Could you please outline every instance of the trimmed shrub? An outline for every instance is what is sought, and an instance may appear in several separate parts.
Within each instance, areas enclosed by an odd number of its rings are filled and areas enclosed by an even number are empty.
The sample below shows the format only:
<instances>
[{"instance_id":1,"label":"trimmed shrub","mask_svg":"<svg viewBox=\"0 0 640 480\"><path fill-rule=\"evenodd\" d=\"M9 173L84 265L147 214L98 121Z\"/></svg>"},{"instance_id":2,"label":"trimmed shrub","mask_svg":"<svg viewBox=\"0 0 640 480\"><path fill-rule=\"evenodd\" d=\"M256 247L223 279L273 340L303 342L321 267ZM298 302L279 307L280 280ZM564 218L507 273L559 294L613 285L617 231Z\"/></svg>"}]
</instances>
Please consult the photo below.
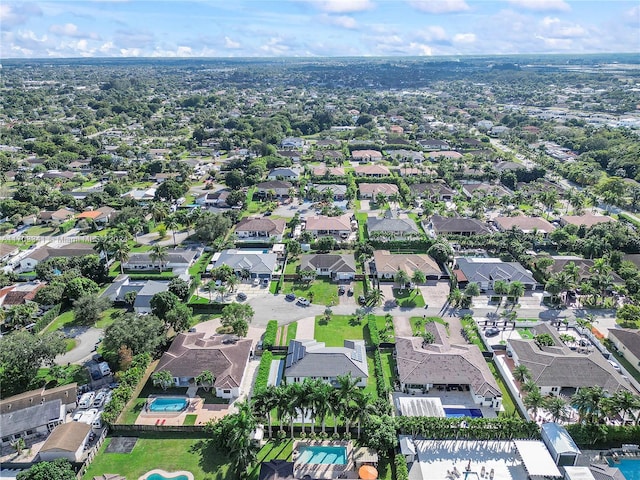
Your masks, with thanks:
<instances>
[{"instance_id":1,"label":"trimmed shrub","mask_svg":"<svg viewBox=\"0 0 640 480\"><path fill-rule=\"evenodd\" d=\"M370 316L368 320L368 325L371 342L375 347L378 347L380 343L380 337L379 332L375 318Z\"/></svg>"},{"instance_id":2,"label":"trimmed shrub","mask_svg":"<svg viewBox=\"0 0 640 480\"><path fill-rule=\"evenodd\" d=\"M278 325L276 320L270 320L267 325L263 339L263 350L270 350L275 344L276 339L277 335Z\"/></svg>"},{"instance_id":3,"label":"trimmed shrub","mask_svg":"<svg viewBox=\"0 0 640 480\"><path fill-rule=\"evenodd\" d=\"M395 464L395 480L408 480L409 476L407 464L406 459L403 454L396 454L394 462Z\"/></svg>"},{"instance_id":4,"label":"trimmed shrub","mask_svg":"<svg viewBox=\"0 0 640 480\"><path fill-rule=\"evenodd\" d=\"M128 402L132 397L135 390L141 380L144 376L145 372L151 361L151 356L147 353L142 353L133 357L130 367L125 372L121 372L118 376L120 384L113 392L112 400L105 406L102 416L102 420L108 424L114 424Z\"/></svg>"},{"instance_id":5,"label":"trimmed shrub","mask_svg":"<svg viewBox=\"0 0 640 480\"><path fill-rule=\"evenodd\" d=\"M375 349L373 353L374 373L376 381L376 390L379 398L387 399L388 390L385 381L382 368L381 356L379 350Z\"/></svg>"},{"instance_id":6,"label":"trimmed shrub","mask_svg":"<svg viewBox=\"0 0 640 480\"><path fill-rule=\"evenodd\" d=\"M266 389L268 381L271 364L273 358L273 354L268 350L263 352L259 367L258 372L254 386L254 394L260 393Z\"/></svg>"},{"instance_id":7,"label":"trimmed shrub","mask_svg":"<svg viewBox=\"0 0 640 480\"><path fill-rule=\"evenodd\" d=\"M37 320L34 329L34 333L40 332L54 320L60 313L61 307L61 303L53 307L49 310Z\"/></svg>"}]
</instances>

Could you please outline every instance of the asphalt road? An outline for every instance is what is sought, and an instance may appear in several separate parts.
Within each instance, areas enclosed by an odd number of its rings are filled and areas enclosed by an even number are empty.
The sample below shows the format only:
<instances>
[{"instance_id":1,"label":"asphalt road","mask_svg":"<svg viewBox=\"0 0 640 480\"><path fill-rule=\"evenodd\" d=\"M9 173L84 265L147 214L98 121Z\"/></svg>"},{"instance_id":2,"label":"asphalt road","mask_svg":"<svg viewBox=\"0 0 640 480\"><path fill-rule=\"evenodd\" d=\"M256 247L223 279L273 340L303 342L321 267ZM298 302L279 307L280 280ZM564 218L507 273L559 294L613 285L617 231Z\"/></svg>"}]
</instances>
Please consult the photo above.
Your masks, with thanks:
<instances>
[{"instance_id":1,"label":"asphalt road","mask_svg":"<svg viewBox=\"0 0 640 480\"><path fill-rule=\"evenodd\" d=\"M74 349L66 353L55 358L55 363L59 365L67 365L68 363L77 364L81 364L90 359L94 353L94 347L99 340L103 335L103 330L92 327L76 327L68 329L63 329L64 333L70 338L74 338L77 343Z\"/></svg>"}]
</instances>

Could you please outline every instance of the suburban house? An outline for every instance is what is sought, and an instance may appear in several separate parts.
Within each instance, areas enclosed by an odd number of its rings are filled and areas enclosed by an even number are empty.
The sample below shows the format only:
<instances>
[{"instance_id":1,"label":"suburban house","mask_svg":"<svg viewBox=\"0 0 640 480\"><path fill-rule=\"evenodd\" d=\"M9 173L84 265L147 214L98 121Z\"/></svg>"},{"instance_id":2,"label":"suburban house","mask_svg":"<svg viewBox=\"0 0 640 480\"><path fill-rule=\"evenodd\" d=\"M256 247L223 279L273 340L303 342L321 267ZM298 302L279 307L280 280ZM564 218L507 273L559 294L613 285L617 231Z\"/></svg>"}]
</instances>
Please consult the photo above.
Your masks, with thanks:
<instances>
[{"instance_id":1,"label":"suburban house","mask_svg":"<svg viewBox=\"0 0 640 480\"><path fill-rule=\"evenodd\" d=\"M52 461L61 458L65 459L71 462L81 462L85 451L85 447L89 441L89 436L92 430L91 425L83 422L77 422L74 421L58 425L49 436L39 450L38 457L39 461Z\"/></svg>"},{"instance_id":2,"label":"suburban house","mask_svg":"<svg viewBox=\"0 0 640 480\"><path fill-rule=\"evenodd\" d=\"M404 162L421 163L424 161L424 156L423 152L410 150L401 149L399 150L390 150L386 151L387 155L392 159L397 160Z\"/></svg>"},{"instance_id":3,"label":"suburban house","mask_svg":"<svg viewBox=\"0 0 640 480\"><path fill-rule=\"evenodd\" d=\"M380 165L359 165L354 168L355 175L359 177L369 177L374 178L385 177L390 175L390 171L387 167Z\"/></svg>"},{"instance_id":4,"label":"suburban house","mask_svg":"<svg viewBox=\"0 0 640 480\"><path fill-rule=\"evenodd\" d=\"M546 270L550 273L555 274L563 271L566 266L573 263L578 269L578 283L588 280L593 276L591 269L594 264L594 260L573 256L552 256L554 263ZM613 285L624 285L624 280L613 271L609 275L611 276Z\"/></svg>"},{"instance_id":5,"label":"suburban house","mask_svg":"<svg viewBox=\"0 0 640 480\"><path fill-rule=\"evenodd\" d=\"M85 211L81 213L76 215L76 220L83 220L95 222L97 224L107 225L115 216L116 210L110 207L106 206L98 209Z\"/></svg>"},{"instance_id":6,"label":"suburban house","mask_svg":"<svg viewBox=\"0 0 640 480\"><path fill-rule=\"evenodd\" d=\"M511 192L505 187L500 184L476 183L468 183L462 185L462 193L469 199L475 196L483 197L490 196L498 197L499 198L504 196L511 195Z\"/></svg>"},{"instance_id":7,"label":"suburban house","mask_svg":"<svg viewBox=\"0 0 640 480\"><path fill-rule=\"evenodd\" d=\"M420 271L424 273L427 279L436 279L446 278L446 274L441 269L437 262L431 256L424 254L391 254L389 251L381 250L374 251L373 261L369 263L368 267L371 275L381 279L390 280L394 278L398 270L404 270L411 278L416 271Z\"/></svg>"},{"instance_id":8,"label":"suburban house","mask_svg":"<svg viewBox=\"0 0 640 480\"><path fill-rule=\"evenodd\" d=\"M464 156L460 153L455 151L449 150L442 150L440 151L433 151L429 153L429 158L432 160L437 160L441 158L455 159L459 159Z\"/></svg>"},{"instance_id":9,"label":"suburban house","mask_svg":"<svg viewBox=\"0 0 640 480\"><path fill-rule=\"evenodd\" d=\"M170 282L166 281L144 280L131 280L127 274L122 275L118 275L101 296L108 298L113 302L123 304L127 302L127 293L134 292L135 296L133 306L135 313L151 313L151 308L150 301L155 294L167 291Z\"/></svg>"},{"instance_id":10,"label":"suburban house","mask_svg":"<svg viewBox=\"0 0 640 480\"><path fill-rule=\"evenodd\" d=\"M341 146L341 142L339 140L333 139L322 139L317 141L316 142L316 147L323 148L338 148Z\"/></svg>"},{"instance_id":11,"label":"suburban house","mask_svg":"<svg viewBox=\"0 0 640 480\"><path fill-rule=\"evenodd\" d=\"M296 137L287 137L282 140L280 146L284 149L298 149L302 148L305 144L305 143L304 139Z\"/></svg>"},{"instance_id":12,"label":"suburban house","mask_svg":"<svg viewBox=\"0 0 640 480\"><path fill-rule=\"evenodd\" d=\"M315 237L328 236L336 236L343 240L348 238L352 231L352 218L351 213L336 217L322 216L315 216L307 217L305 221L305 230L311 232Z\"/></svg>"},{"instance_id":13,"label":"suburban house","mask_svg":"<svg viewBox=\"0 0 640 480\"><path fill-rule=\"evenodd\" d=\"M263 197L269 195L271 191L274 193L276 198L288 197L290 188L292 188L292 184L290 182L279 180L269 180L271 181L262 182L256 185L257 189L256 191L257 195Z\"/></svg>"},{"instance_id":14,"label":"suburban house","mask_svg":"<svg viewBox=\"0 0 640 480\"><path fill-rule=\"evenodd\" d=\"M30 251L20 260L19 267L19 271L24 272L33 271L37 264L50 258L63 257L76 257L88 255L95 255L98 253L93 249L93 245L85 243L75 242L74 243L64 244L57 246L44 246Z\"/></svg>"},{"instance_id":15,"label":"suburban house","mask_svg":"<svg viewBox=\"0 0 640 480\"><path fill-rule=\"evenodd\" d=\"M203 332L196 333L182 333L178 334L167 351L162 356L154 372L166 370L172 373L176 387L195 387L195 378L205 371L210 371L215 379L214 386L217 397L230 399L240 397L240 388L252 350L253 340L224 335L216 335L210 336Z\"/></svg>"},{"instance_id":16,"label":"suburban house","mask_svg":"<svg viewBox=\"0 0 640 480\"><path fill-rule=\"evenodd\" d=\"M212 192L206 192L199 196L195 200L195 204L200 206L224 208L228 207L226 200L229 195L230 191L225 189Z\"/></svg>"},{"instance_id":17,"label":"suburban house","mask_svg":"<svg viewBox=\"0 0 640 480\"><path fill-rule=\"evenodd\" d=\"M62 208L55 211L44 211L40 212L40 219L45 223L53 225L59 225L72 218L77 214L73 211L66 208Z\"/></svg>"},{"instance_id":18,"label":"suburban house","mask_svg":"<svg viewBox=\"0 0 640 480\"><path fill-rule=\"evenodd\" d=\"M484 222L476 219L463 217L443 217L434 213L425 229L432 230L434 236L447 234L468 236L475 235L483 235L491 233L491 231Z\"/></svg>"},{"instance_id":19,"label":"suburban house","mask_svg":"<svg viewBox=\"0 0 640 480\"><path fill-rule=\"evenodd\" d=\"M597 349L587 354L571 350L560 338L557 331L546 324L541 324L533 328L535 335L546 334L550 335L554 342L554 346L541 346L533 339L508 339L507 344L507 353L511 355L516 366L523 365L527 367L531 374L533 380L540 388L540 393L544 396L549 395L570 397L579 389L585 387L600 386L612 394L621 389L625 389L620 375Z\"/></svg>"},{"instance_id":20,"label":"suburban house","mask_svg":"<svg viewBox=\"0 0 640 480\"><path fill-rule=\"evenodd\" d=\"M342 177L346 174L344 168L340 167L328 167L323 165L319 166L313 167L312 174L315 176L323 176L327 175L332 176L338 176ZM328 152L323 152L326 153Z\"/></svg>"},{"instance_id":21,"label":"suburban house","mask_svg":"<svg viewBox=\"0 0 640 480\"><path fill-rule=\"evenodd\" d=\"M155 198L156 188L152 187L143 190L141 189L133 189L121 195L121 197L126 198L133 199L139 203L143 204L154 199Z\"/></svg>"},{"instance_id":22,"label":"suburban house","mask_svg":"<svg viewBox=\"0 0 640 480\"><path fill-rule=\"evenodd\" d=\"M456 276L459 287L463 288L470 283L478 283L482 291L492 290L495 282L498 280L503 280L508 282L519 281L523 283L526 290L534 290L538 284L531 272L528 271L517 262L504 262L497 258L465 257L457 257L455 260L454 273Z\"/></svg>"},{"instance_id":23,"label":"suburban house","mask_svg":"<svg viewBox=\"0 0 640 480\"><path fill-rule=\"evenodd\" d=\"M0 289L0 304L4 309L8 309L14 306L33 301L37 292L46 285L38 280L33 280L35 281L17 283Z\"/></svg>"},{"instance_id":24,"label":"suburban house","mask_svg":"<svg viewBox=\"0 0 640 480\"><path fill-rule=\"evenodd\" d=\"M541 217L513 216L515 217L495 217L493 221L499 231L507 231L514 228L525 233L539 233L545 236L552 232L555 228L552 224L545 219Z\"/></svg>"},{"instance_id":25,"label":"suburban house","mask_svg":"<svg viewBox=\"0 0 640 480\"><path fill-rule=\"evenodd\" d=\"M237 223L235 229L235 236L237 241L282 241L283 235L286 225L286 219L272 219L264 217L265 218L245 218Z\"/></svg>"},{"instance_id":26,"label":"suburban house","mask_svg":"<svg viewBox=\"0 0 640 480\"><path fill-rule=\"evenodd\" d=\"M0 243L0 262L6 261L20 251L19 247L15 245L10 244Z\"/></svg>"},{"instance_id":27,"label":"suburban house","mask_svg":"<svg viewBox=\"0 0 640 480\"><path fill-rule=\"evenodd\" d=\"M588 228L601 223L615 222L616 220L611 217L604 215L597 215L590 213L586 213L578 216L571 216L567 215L560 217L560 224L563 226L571 224L579 227L583 225Z\"/></svg>"},{"instance_id":28,"label":"suburban house","mask_svg":"<svg viewBox=\"0 0 640 480\"><path fill-rule=\"evenodd\" d=\"M306 271L315 271L318 276L328 276L333 280L339 281L346 280L353 280L356 274L356 263L353 254L311 254L307 255L301 255L300 262L299 273L303 278Z\"/></svg>"},{"instance_id":29,"label":"suburban house","mask_svg":"<svg viewBox=\"0 0 640 480\"><path fill-rule=\"evenodd\" d=\"M41 389L34 390L0 400L0 423L1 445L6 446L19 438L29 439L38 436L47 436L57 425L64 423L66 414L76 408L77 396L77 383L66 385L47 390Z\"/></svg>"},{"instance_id":30,"label":"suburban house","mask_svg":"<svg viewBox=\"0 0 640 480\"><path fill-rule=\"evenodd\" d=\"M352 159L356 161L363 162L373 162L382 160L383 157L381 152L374 150L354 150L352 153Z\"/></svg>"},{"instance_id":31,"label":"suburban house","mask_svg":"<svg viewBox=\"0 0 640 480\"><path fill-rule=\"evenodd\" d=\"M449 143L443 140L430 138L431 139L426 139L418 140L418 144L424 148L424 149L429 151L446 150L450 149Z\"/></svg>"},{"instance_id":32,"label":"suburban house","mask_svg":"<svg viewBox=\"0 0 640 480\"><path fill-rule=\"evenodd\" d=\"M640 367L640 330L624 329L615 329L609 329L608 337L619 353L633 366L637 369Z\"/></svg>"},{"instance_id":33,"label":"suburban house","mask_svg":"<svg viewBox=\"0 0 640 480\"><path fill-rule=\"evenodd\" d=\"M423 198L433 201L452 201L457 192L444 183L440 182L436 182L432 183L422 183L414 184L409 186L410 191L417 196Z\"/></svg>"},{"instance_id":34,"label":"suburban house","mask_svg":"<svg viewBox=\"0 0 640 480\"><path fill-rule=\"evenodd\" d=\"M393 184L385 183L360 183L359 186L360 199L374 199L381 192L385 197L389 198L390 196L397 195L399 192L397 185Z\"/></svg>"},{"instance_id":35,"label":"suburban house","mask_svg":"<svg viewBox=\"0 0 640 480\"><path fill-rule=\"evenodd\" d=\"M347 186L339 184L315 184L311 187L321 194L323 194L326 192L331 192L333 200L337 201L341 201L345 200L347 191Z\"/></svg>"},{"instance_id":36,"label":"suburban house","mask_svg":"<svg viewBox=\"0 0 640 480\"><path fill-rule=\"evenodd\" d=\"M247 276L250 278L270 279L278 267L278 255L275 253L257 253L253 251L245 251L234 249L229 249L214 254L210 262L214 268L223 265L229 265L237 275L242 278Z\"/></svg>"},{"instance_id":37,"label":"suburban house","mask_svg":"<svg viewBox=\"0 0 640 480\"><path fill-rule=\"evenodd\" d=\"M387 210L383 217L368 216L367 221L367 229L370 238L381 239L385 239L390 241L397 240L414 239L420 237L422 233L414 221L405 214L397 214L391 210Z\"/></svg>"},{"instance_id":38,"label":"suburban house","mask_svg":"<svg viewBox=\"0 0 640 480\"><path fill-rule=\"evenodd\" d=\"M434 335L434 343L426 344L422 337L397 337L395 348L397 370L401 391L412 394L429 392L433 388L444 390L451 385L468 389L475 404L492 408L498 412L502 407L502 393L479 348L475 345L450 343L444 325L434 322L425 324L425 330Z\"/></svg>"},{"instance_id":39,"label":"suburban house","mask_svg":"<svg viewBox=\"0 0 640 480\"><path fill-rule=\"evenodd\" d=\"M363 340L344 340L344 347L326 347L325 343L314 340L291 340L288 347L284 373L287 384L302 383L306 378L313 379L320 379L329 383L335 387L339 386L336 377L349 375L353 378L358 380L357 387L366 387L369 374L366 355L365 344Z\"/></svg>"},{"instance_id":40,"label":"suburban house","mask_svg":"<svg viewBox=\"0 0 640 480\"><path fill-rule=\"evenodd\" d=\"M187 271L194 261L200 254L200 249L190 249L175 248L167 250L165 259L158 259L154 258L153 251L134 253L130 254L128 259L121 264L125 270L144 271L150 271L159 270L166 271L170 270L179 275Z\"/></svg>"},{"instance_id":41,"label":"suburban house","mask_svg":"<svg viewBox=\"0 0 640 480\"><path fill-rule=\"evenodd\" d=\"M268 180L284 180L297 181L300 177L300 169L298 168L279 167L271 170L267 176Z\"/></svg>"}]
</instances>

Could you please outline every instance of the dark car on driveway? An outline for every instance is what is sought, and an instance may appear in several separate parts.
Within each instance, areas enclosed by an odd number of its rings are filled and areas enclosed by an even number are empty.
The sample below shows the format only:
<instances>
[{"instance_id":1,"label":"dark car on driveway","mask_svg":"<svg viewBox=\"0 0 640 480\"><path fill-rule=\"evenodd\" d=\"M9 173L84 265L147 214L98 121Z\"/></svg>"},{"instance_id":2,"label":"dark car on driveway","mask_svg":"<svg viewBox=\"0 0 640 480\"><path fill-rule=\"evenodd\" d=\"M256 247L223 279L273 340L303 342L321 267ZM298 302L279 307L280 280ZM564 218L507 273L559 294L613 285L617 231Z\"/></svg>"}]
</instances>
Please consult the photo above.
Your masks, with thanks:
<instances>
[{"instance_id":1,"label":"dark car on driveway","mask_svg":"<svg viewBox=\"0 0 640 480\"><path fill-rule=\"evenodd\" d=\"M286 295L285 298L288 301L294 301L296 298L295 294L291 293L290 293Z\"/></svg>"},{"instance_id":2,"label":"dark car on driveway","mask_svg":"<svg viewBox=\"0 0 640 480\"><path fill-rule=\"evenodd\" d=\"M338 294L340 295L344 295L346 290L344 286L340 286L338 290Z\"/></svg>"},{"instance_id":3,"label":"dark car on driveway","mask_svg":"<svg viewBox=\"0 0 640 480\"><path fill-rule=\"evenodd\" d=\"M500 332L499 328L491 327L489 328L487 328L484 332L486 337L490 337L497 336Z\"/></svg>"},{"instance_id":4,"label":"dark car on driveway","mask_svg":"<svg viewBox=\"0 0 640 480\"><path fill-rule=\"evenodd\" d=\"M358 303L361 305L365 305L366 301L366 299L363 295L359 295L358 298Z\"/></svg>"},{"instance_id":5,"label":"dark car on driveway","mask_svg":"<svg viewBox=\"0 0 640 480\"><path fill-rule=\"evenodd\" d=\"M241 292L239 292L236 297L238 300L243 301L247 299L247 295L245 293Z\"/></svg>"}]
</instances>

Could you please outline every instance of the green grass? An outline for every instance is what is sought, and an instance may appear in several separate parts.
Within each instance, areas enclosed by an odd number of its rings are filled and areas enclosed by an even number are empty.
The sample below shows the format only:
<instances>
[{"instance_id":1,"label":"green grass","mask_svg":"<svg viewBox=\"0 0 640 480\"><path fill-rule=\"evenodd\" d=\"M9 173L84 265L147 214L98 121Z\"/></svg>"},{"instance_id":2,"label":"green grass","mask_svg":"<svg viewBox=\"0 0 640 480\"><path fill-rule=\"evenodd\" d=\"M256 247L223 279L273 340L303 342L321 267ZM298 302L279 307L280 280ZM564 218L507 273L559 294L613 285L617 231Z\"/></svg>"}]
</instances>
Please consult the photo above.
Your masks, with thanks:
<instances>
[{"instance_id":1,"label":"green grass","mask_svg":"<svg viewBox=\"0 0 640 480\"><path fill-rule=\"evenodd\" d=\"M387 387L393 388L396 372L395 374L396 363L392 352L385 352L381 354L382 366L383 374Z\"/></svg>"},{"instance_id":2,"label":"green grass","mask_svg":"<svg viewBox=\"0 0 640 480\"><path fill-rule=\"evenodd\" d=\"M285 282L281 293L285 294L293 292L298 297L302 296L310 300L315 304L326 305L337 305L338 301L338 288L337 284L332 283L328 280L316 279L308 285L302 282Z\"/></svg>"},{"instance_id":3,"label":"green grass","mask_svg":"<svg viewBox=\"0 0 640 480\"><path fill-rule=\"evenodd\" d=\"M482 351L487 351L486 347L482 341L479 334L477 332L477 327L475 332L477 333L471 334L470 343L476 345ZM460 320L463 328L467 327L468 325L475 326L475 321L472 319L468 320L461 318Z\"/></svg>"},{"instance_id":4,"label":"green grass","mask_svg":"<svg viewBox=\"0 0 640 480\"><path fill-rule=\"evenodd\" d=\"M398 288L393 288L394 297L400 307L416 308L425 307L425 302L418 288L411 290L406 288L402 290L396 289Z\"/></svg>"},{"instance_id":5,"label":"green grass","mask_svg":"<svg viewBox=\"0 0 640 480\"><path fill-rule=\"evenodd\" d=\"M189 269L189 275L193 276L204 273L207 265L212 255L211 253L204 253Z\"/></svg>"},{"instance_id":6,"label":"green grass","mask_svg":"<svg viewBox=\"0 0 640 480\"><path fill-rule=\"evenodd\" d=\"M504 407L504 412L507 416L513 414L520 417L520 412L516 409L515 402L509 390L506 386L493 362L486 362L495 379L502 392L502 403Z\"/></svg>"},{"instance_id":7,"label":"green grass","mask_svg":"<svg viewBox=\"0 0 640 480\"><path fill-rule=\"evenodd\" d=\"M297 330L298 323L295 321L288 324L287 334L286 337L286 341L285 345L289 345L290 341L295 339L296 338Z\"/></svg>"},{"instance_id":8,"label":"green grass","mask_svg":"<svg viewBox=\"0 0 640 480\"><path fill-rule=\"evenodd\" d=\"M76 347L77 343L78 342L74 339L73 339L70 338L65 340L66 346L65 345L66 351L67 352L68 352L72 350Z\"/></svg>"},{"instance_id":9,"label":"green grass","mask_svg":"<svg viewBox=\"0 0 640 480\"><path fill-rule=\"evenodd\" d=\"M52 235L58 230L57 227L54 227L46 225L38 226L33 226L26 230L23 234L25 236L47 236Z\"/></svg>"},{"instance_id":10,"label":"green grass","mask_svg":"<svg viewBox=\"0 0 640 480\"><path fill-rule=\"evenodd\" d=\"M23 251L29 249L33 244L34 246L36 242L29 241L23 240L5 240L1 242L0 243L2 244L13 245L19 248L19 250Z\"/></svg>"},{"instance_id":11,"label":"green grass","mask_svg":"<svg viewBox=\"0 0 640 480\"><path fill-rule=\"evenodd\" d=\"M43 331L43 333L46 333L58 330L68 325L73 323L74 319L74 314L72 310L67 310L54 319L54 321L47 326Z\"/></svg>"},{"instance_id":12,"label":"green grass","mask_svg":"<svg viewBox=\"0 0 640 480\"><path fill-rule=\"evenodd\" d=\"M139 437L136 445L131 453L104 453L112 438L106 439L97 456L87 470L83 478L89 480L95 476L107 473L117 473L129 479L136 479L150 470L157 468L170 472L184 470L191 472L196 480L225 480L232 476L226 458L213 448L208 438L203 436L189 438L183 433L179 436L188 438L170 438L169 435L144 433Z\"/></svg>"},{"instance_id":13,"label":"green grass","mask_svg":"<svg viewBox=\"0 0 640 480\"><path fill-rule=\"evenodd\" d=\"M188 303L199 304L208 304L210 303L208 298L202 297L196 295L192 295ZM214 298L213 295L212 293L212 298ZM217 297L217 292L216 295Z\"/></svg>"},{"instance_id":14,"label":"green grass","mask_svg":"<svg viewBox=\"0 0 640 480\"><path fill-rule=\"evenodd\" d=\"M195 425L195 423L197 419L197 415L193 414L187 414L183 423L183 425L192 426L190 425Z\"/></svg>"},{"instance_id":15,"label":"green grass","mask_svg":"<svg viewBox=\"0 0 640 480\"><path fill-rule=\"evenodd\" d=\"M359 239L360 241L364 241L368 239L367 223L368 213L356 213L356 217L358 225ZM359 204L358 207L359 209Z\"/></svg>"},{"instance_id":16,"label":"green grass","mask_svg":"<svg viewBox=\"0 0 640 480\"><path fill-rule=\"evenodd\" d=\"M74 314L73 310L67 310L54 319L52 323L43 330L44 333L55 331L65 327L69 327L81 324L82 323L75 322ZM96 322L95 327L100 328L105 328L112 324L120 313L124 313L126 310L118 308L110 308L102 312L101 319Z\"/></svg>"},{"instance_id":17,"label":"green grass","mask_svg":"<svg viewBox=\"0 0 640 480\"><path fill-rule=\"evenodd\" d=\"M416 332L418 331L422 332L426 323L431 322L436 322L441 324L445 326L449 333L449 324L443 318L439 317L424 317L414 316L409 318L412 332Z\"/></svg>"},{"instance_id":18,"label":"green grass","mask_svg":"<svg viewBox=\"0 0 640 480\"><path fill-rule=\"evenodd\" d=\"M368 328L364 329L367 323L365 318L361 324L356 324L353 320L353 315L332 315L331 319L327 324L323 321L322 316L317 316L315 322L315 331L314 338L319 342L323 342L329 347L334 346L338 346L342 347L344 339L351 339L355 340L364 339L368 345L370 342ZM385 328L386 320L384 316L375 316L377 326L381 333ZM391 341L393 341L393 336L391 336Z\"/></svg>"},{"instance_id":19,"label":"green grass","mask_svg":"<svg viewBox=\"0 0 640 480\"><path fill-rule=\"evenodd\" d=\"M533 333L528 329L526 328L517 328L516 331L520 334L521 338L526 339L533 339L534 337Z\"/></svg>"},{"instance_id":20,"label":"green grass","mask_svg":"<svg viewBox=\"0 0 640 480\"><path fill-rule=\"evenodd\" d=\"M426 235L426 232L425 232L419 217L417 214L413 213L409 213L408 216L410 218L414 221L418 228L420 232L424 235Z\"/></svg>"},{"instance_id":21,"label":"green grass","mask_svg":"<svg viewBox=\"0 0 640 480\"><path fill-rule=\"evenodd\" d=\"M50 375L51 368L40 368L37 374L35 383L39 385L56 380L58 385L65 385L76 382L80 385L87 383L89 383L90 379L87 369L83 366L74 364L67 367L63 366L61 369L62 375L57 379Z\"/></svg>"},{"instance_id":22,"label":"green grass","mask_svg":"<svg viewBox=\"0 0 640 480\"><path fill-rule=\"evenodd\" d=\"M259 473L261 463L276 459L292 461L292 452L293 442L291 439L275 440L275 439L267 442L260 450L257 455L257 459L254 467L249 470L249 480L257 480Z\"/></svg>"},{"instance_id":23,"label":"green grass","mask_svg":"<svg viewBox=\"0 0 640 480\"><path fill-rule=\"evenodd\" d=\"M294 259L288 260L285 269L285 274L296 274L297 272L297 268L299 267L300 263L299 257Z\"/></svg>"}]
</instances>

